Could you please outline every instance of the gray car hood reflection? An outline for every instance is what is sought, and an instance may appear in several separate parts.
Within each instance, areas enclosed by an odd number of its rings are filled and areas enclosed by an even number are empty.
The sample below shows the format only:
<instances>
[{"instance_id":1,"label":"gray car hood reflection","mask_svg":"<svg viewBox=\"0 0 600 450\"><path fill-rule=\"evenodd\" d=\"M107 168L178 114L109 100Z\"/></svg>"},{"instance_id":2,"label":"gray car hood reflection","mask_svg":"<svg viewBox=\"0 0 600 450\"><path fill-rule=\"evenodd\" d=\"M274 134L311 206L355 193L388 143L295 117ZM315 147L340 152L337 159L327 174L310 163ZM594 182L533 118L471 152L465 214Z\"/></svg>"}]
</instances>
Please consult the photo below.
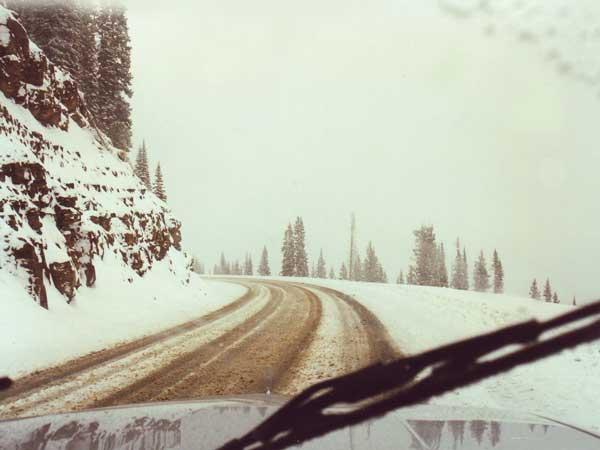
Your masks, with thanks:
<instances>
[{"instance_id":1,"label":"gray car hood reflection","mask_svg":"<svg viewBox=\"0 0 600 450\"><path fill-rule=\"evenodd\" d=\"M57 449L71 450L212 449L246 432L277 410L287 399L273 395L247 395L235 397L205 399L201 401L168 402L101 409L83 412L12 420L0 422L0 449L14 450L26 449L30 450ZM571 450L600 448L600 441L591 436L532 415L507 411L431 405L427 404L395 411L383 417L337 431L321 438L304 444L302 449L349 449L480 450L484 449L505 450L561 450L567 448Z\"/></svg>"}]
</instances>

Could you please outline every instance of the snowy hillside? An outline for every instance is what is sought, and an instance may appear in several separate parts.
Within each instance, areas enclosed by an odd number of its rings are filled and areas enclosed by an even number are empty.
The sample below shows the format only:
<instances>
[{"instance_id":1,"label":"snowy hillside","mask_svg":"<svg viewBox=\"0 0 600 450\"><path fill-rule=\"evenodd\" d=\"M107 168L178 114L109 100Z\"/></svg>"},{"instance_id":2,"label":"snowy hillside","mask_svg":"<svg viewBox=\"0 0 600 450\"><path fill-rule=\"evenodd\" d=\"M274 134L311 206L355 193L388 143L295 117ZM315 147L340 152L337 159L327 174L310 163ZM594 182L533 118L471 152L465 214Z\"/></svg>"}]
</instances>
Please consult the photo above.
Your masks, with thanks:
<instances>
[{"instance_id":1,"label":"snowy hillside","mask_svg":"<svg viewBox=\"0 0 600 450\"><path fill-rule=\"evenodd\" d=\"M0 373L14 376L128 339L138 337L196 317L240 295L243 289L229 286L213 296L211 288L189 272L189 259L181 249L180 224L172 215L164 202L148 191L134 174L126 155L108 144L108 139L98 131L75 82L68 75L52 64L28 37L15 15L0 6L0 237L0 340Z\"/></svg>"},{"instance_id":2,"label":"snowy hillside","mask_svg":"<svg viewBox=\"0 0 600 450\"><path fill-rule=\"evenodd\" d=\"M25 30L8 10L0 8L0 229L4 244L0 249L0 271L18 279L20 283L43 308L50 308L48 290L56 288L68 303L75 300L82 286L93 287L97 280L96 266L111 253L121 266L131 268L139 277L150 270L158 261L167 264L173 276L186 284L189 274L185 258L172 256L181 250L180 224L170 213L165 204L148 191L133 173L126 155L108 144L108 140L96 129L75 82L68 75L52 64L27 36ZM126 281L134 281L131 275Z\"/></svg>"},{"instance_id":3,"label":"snowy hillside","mask_svg":"<svg viewBox=\"0 0 600 450\"><path fill-rule=\"evenodd\" d=\"M360 301L379 317L401 350L409 354L414 354L442 344L448 343L532 318L545 319L572 309L572 307L506 295L500 295L442 288L315 279L300 279L306 282L332 288L351 296ZM600 343L592 343L524 367L433 400L437 404L476 406L525 411L545 415L552 418L600 430Z\"/></svg>"}]
</instances>

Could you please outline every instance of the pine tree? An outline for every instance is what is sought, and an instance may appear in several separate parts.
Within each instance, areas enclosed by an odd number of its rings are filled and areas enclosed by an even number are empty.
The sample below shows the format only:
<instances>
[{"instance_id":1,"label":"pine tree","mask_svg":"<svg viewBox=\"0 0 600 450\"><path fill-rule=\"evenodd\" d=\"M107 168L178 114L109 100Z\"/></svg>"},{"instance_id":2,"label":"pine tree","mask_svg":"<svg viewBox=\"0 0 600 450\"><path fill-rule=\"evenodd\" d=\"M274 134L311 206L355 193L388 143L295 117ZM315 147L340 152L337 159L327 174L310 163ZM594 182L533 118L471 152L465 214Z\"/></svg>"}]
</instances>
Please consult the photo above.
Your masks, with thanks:
<instances>
[{"instance_id":1,"label":"pine tree","mask_svg":"<svg viewBox=\"0 0 600 450\"><path fill-rule=\"evenodd\" d=\"M218 273L222 275L229 275L231 271L228 263L226 260L224 253L222 252L221 254L219 267L218 268Z\"/></svg>"},{"instance_id":2,"label":"pine tree","mask_svg":"<svg viewBox=\"0 0 600 450\"><path fill-rule=\"evenodd\" d=\"M346 279L351 280L355 280L355 275L357 272L355 265L357 258L356 229L356 218L354 213L351 213L350 235L349 250L349 255L348 274ZM360 272L360 270L357 271Z\"/></svg>"},{"instance_id":3,"label":"pine tree","mask_svg":"<svg viewBox=\"0 0 600 450\"><path fill-rule=\"evenodd\" d=\"M538 300L540 299L540 292L537 284L537 280L534 278L530 288L529 293L530 298Z\"/></svg>"},{"instance_id":4,"label":"pine tree","mask_svg":"<svg viewBox=\"0 0 600 450\"><path fill-rule=\"evenodd\" d=\"M44 0L33 2L20 2L14 8L20 15L21 21L26 28L30 38L42 49L50 61L71 75L73 79L77 79L81 70L78 43L80 37L78 33L82 27L81 22L82 18L78 13L75 0L66 0L54 1Z\"/></svg>"},{"instance_id":5,"label":"pine tree","mask_svg":"<svg viewBox=\"0 0 600 450\"><path fill-rule=\"evenodd\" d=\"M258 274L261 276L269 276L272 274L271 273L268 260L268 253L266 247L267 246L264 246L259 267L258 270Z\"/></svg>"},{"instance_id":6,"label":"pine tree","mask_svg":"<svg viewBox=\"0 0 600 450\"><path fill-rule=\"evenodd\" d=\"M342 262L339 273L339 279L342 280L347 280L349 279L348 272L347 268L344 262Z\"/></svg>"},{"instance_id":7,"label":"pine tree","mask_svg":"<svg viewBox=\"0 0 600 450\"><path fill-rule=\"evenodd\" d=\"M280 274L283 276L295 276L295 266L294 243L294 237L292 227L289 223L285 231L284 236L282 247L281 249L282 253L282 268Z\"/></svg>"},{"instance_id":8,"label":"pine tree","mask_svg":"<svg viewBox=\"0 0 600 450\"><path fill-rule=\"evenodd\" d=\"M405 284L403 272L401 271L400 271L398 276L396 280L396 283L399 284Z\"/></svg>"},{"instance_id":9,"label":"pine tree","mask_svg":"<svg viewBox=\"0 0 600 450\"><path fill-rule=\"evenodd\" d=\"M323 252L322 249L321 249L317 264L316 275L317 278L321 278L322 279L327 278L326 264L323 256Z\"/></svg>"},{"instance_id":10,"label":"pine tree","mask_svg":"<svg viewBox=\"0 0 600 450\"><path fill-rule=\"evenodd\" d=\"M454 263L452 267L452 274L451 287L455 289L464 289L463 270L463 259L460 250L460 242L457 237L456 246L456 254Z\"/></svg>"},{"instance_id":11,"label":"pine tree","mask_svg":"<svg viewBox=\"0 0 600 450\"><path fill-rule=\"evenodd\" d=\"M134 172L140 179L149 190L152 189L148 161L147 148L144 140L138 151L138 152L134 169Z\"/></svg>"},{"instance_id":12,"label":"pine tree","mask_svg":"<svg viewBox=\"0 0 600 450\"><path fill-rule=\"evenodd\" d=\"M330 268L328 276L329 279L334 279L336 278L335 274L335 270L334 270L333 266L330 266Z\"/></svg>"},{"instance_id":13,"label":"pine tree","mask_svg":"<svg viewBox=\"0 0 600 450\"><path fill-rule=\"evenodd\" d=\"M387 275L382 266L381 263L378 263L378 269L377 282L384 283L388 283L388 279Z\"/></svg>"},{"instance_id":14,"label":"pine tree","mask_svg":"<svg viewBox=\"0 0 600 450\"><path fill-rule=\"evenodd\" d=\"M448 287L448 273L446 265L445 249L443 243L441 243L438 248L436 256L436 285L442 287Z\"/></svg>"},{"instance_id":15,"label":"pine tree","mask_svg":"<svg viewBox=\"0 0 600 450\"><path fill-rule=\"evenodd\" d=\"M552 292L549 280L548 278L545 283L543 294L543 295L545 302L552 302Z\"/></svg>"},{"instance_id":16,"label":"pine tree","mask_svg":"<svg viewBox=\"0 0 600 450\"><path fill-rule=\"evenodd\" d=\"M371 241L369 241L366 252L366 254L363 265L364 269L363 275L364 281L371 282L375 282L377 278L378 264L378 260L373 246Z\"/></svg>"},{"instance_id":17,"label":"pine tree","mask_svg":"<svg viewBox=\"0 0 600 450\"><path fill-rule=\"evenodd\" d=\"M190 269L194 272L198 274L203 275L205 272L204 266L196 257L192 257L190 265Z\"/></svg>"},{"instance_id":18,"label":"pine tree","mask_svg":"<svg viewBox=\"0 0 600 450\"><path fill-rule=\"evenodd\" d=\"M99 74L98 57L98 49L96 39L98 32L97 25L97 11L92 6L80 4L79 11L81 18L79 34L79 61L80 71L78 75L79 86L84 95L84 99L87 107L94 118L98 115L98 78Z\"/></svg>"},{"instance_id":19,"label":"pine tree","mask_svg":"<svg viewBox=\"0 0 600 450\"><path fill-rule=\"evenodd\" d=\"M158 162L155 174L155 179L153 189L154 194L160 199L165 202L167 201L167 197L165 191L163 178L160 164Z\"/></svg>"},{"instance_id":20,"label":"pine tree","mask_svg":"<svg viewBox=\"0 0 600 450\"><path fill-rule=\"evenodd\" d=\"M363 268L362 279L368 282L386 282L387 277L376 254L374 247L370 241L367 247L366 256L363 264Z\"/></svg>"},{"instance_id":21,"label":"pine tree","mask_svg":"<svg viewBox=\"0 0 600 450\"><path fill-rule=\"evenodd\" d=\"M555 291L552 298L553 302L554 303L560 303L558 296L556 292Z\"/></svg>"},{"instance_id":22,"label":"pine tree","mask_svg":"<svg viewBox=\"0 0 600 450\"><path fill-rule=\"evenodd\" d=\"M407 284L410 285L414 285L418 284L417 281L417 273L416 269L412 264L409 268L407 278Z\"/></svg>"},{"instance_id":23,"label":"pine tree","mask_svg":"<svg viewBox=\"0 0 600 450\"><path fill-rule=\"evenodd\" d=\"M305 239L305 231L303 221L301 217L297 217L294 228L293 240L294 260L295 267L294 274L299 277L306 277L309 275L308 264L308 260L306 252Z\"/></svg>"},{"instance_id":24,"label":"pine tree","mask_svg":"<svg viewBox=\"0 0 600 450\"><path fill-rule=\"evenodd\" d=\"M356 281L362 281L364 278L364 267L360 256L357 250L355 253L355 260L353 264L353 272L351 275L351 280Z\"/></svg>"},{"instance_id":25,"label":"pine tree","mask_svg":"<svg viewBox=\"0 0 600 450\"><path fill-rule=\"evenodd\" d=\"M251 255L248 253L245 258L244 267L244 275L251 276L255 275L254 274L253 265Z\"/></svg>"},{"instance_id":26,"label":"pine tree","mask_svg":"<svg viewBox=\"0 0 600 450\"><path fill-rule=\"evenodd\" d=\"M98 25L99 46L98 53L98 104L96 117L98 126L107 134L115 147L124 150L128 150L131 144L131 109L129 101L133 94L131 87L131 51L128 27L124 7L105 4L99 12L97 21Z\"/></svg>"},{"instance_id":27,"label":"pine tree","mask_svg":"<svg viewBox=\"0 0 600 450\"><path fill-rule=\"evenodd\" d=\"M481 250L479 257L474 266L474 289L479 292L486 292L489 288L489 275L487 269L487 267L483 253Z\"/></svg>"},{"instance_id":28,"label":"pine tree","mask_svg":"<svg viewBox=\"0 0 600 450\"><path fill-rule=\"evenodd\" d=\"M504 274L503 267L496 250L494 250L492 263L493 279L493 289L494 293L500 294L504 292Z\"/></svg>"},{"instance_id":29,"label":"pine tree","mask_svg":"<svg viewBox=\"0 0 600 450\"><path fill-rule=\"evenodd\" d=\"M576 301L576 297L574 296L573 295L572 305L575 306L577 305Z\"/></svg>"},{"instance_id":30,"label":"pine tree","mask_svg":"<svg viewBox=\"0 0 600 450\"><path fill-rule=\"evenodd\" d=\"M462 265L463 287L464 290L469 290L470 288L469 284L468 267L468 262L467 257L466 250L463 246L463 261Z\"/></svg>"},{"instance_id":31,"label":"pine tree","mask_svg":"<svg viewBox=\"0 0 600 450\"><path fill-rule=\"evenodd\" d=\"M435 240L435 234L433 230L433 226L421 226L421 228L414 231L415 241L415 247L413 250L416 274L416 284L427 286L437 286L437 263L436 265L437 248Z\"/></svg>"}]
</instances>

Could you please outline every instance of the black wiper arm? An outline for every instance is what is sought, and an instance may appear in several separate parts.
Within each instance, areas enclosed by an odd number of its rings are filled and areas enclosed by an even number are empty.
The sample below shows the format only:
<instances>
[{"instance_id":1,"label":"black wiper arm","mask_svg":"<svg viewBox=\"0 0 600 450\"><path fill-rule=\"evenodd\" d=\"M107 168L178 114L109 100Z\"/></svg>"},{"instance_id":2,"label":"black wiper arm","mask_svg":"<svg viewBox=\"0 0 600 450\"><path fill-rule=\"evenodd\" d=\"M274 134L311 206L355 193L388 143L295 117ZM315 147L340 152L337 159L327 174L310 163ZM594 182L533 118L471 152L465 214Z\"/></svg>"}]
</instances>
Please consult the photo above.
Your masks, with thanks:
<instances>
[{"instance_id":1,"label":"black wiper arm","mask_svg":"<svg viewBox=\"0 0 600 450\"><path fill-rule=\"evenodd\" d=\"M300 393L248 434L224 445L221 450L256 449L283 449L328 433L334 430L356 424L384 414L398 408L423 402L434 396L474 383L488 377L505 372L517 366L535 361L580 344L600 339L600 301L545 321L532 320L448 345L410 357L373 365L350 374L315 384ZM512 352L507 349L503 354L493 358L491 354L507 346L517 344L521 346ZM586 323L562 332L552 330L586 319ZM326 409L336 405L346 405L350 408L334 412ZM551 337L540 340L541 335L548 331L554 331ZM484 356L489 356L484 360L479 360ZM431 371L423 373L426 368Z\"/></svg>"}]
</instances>

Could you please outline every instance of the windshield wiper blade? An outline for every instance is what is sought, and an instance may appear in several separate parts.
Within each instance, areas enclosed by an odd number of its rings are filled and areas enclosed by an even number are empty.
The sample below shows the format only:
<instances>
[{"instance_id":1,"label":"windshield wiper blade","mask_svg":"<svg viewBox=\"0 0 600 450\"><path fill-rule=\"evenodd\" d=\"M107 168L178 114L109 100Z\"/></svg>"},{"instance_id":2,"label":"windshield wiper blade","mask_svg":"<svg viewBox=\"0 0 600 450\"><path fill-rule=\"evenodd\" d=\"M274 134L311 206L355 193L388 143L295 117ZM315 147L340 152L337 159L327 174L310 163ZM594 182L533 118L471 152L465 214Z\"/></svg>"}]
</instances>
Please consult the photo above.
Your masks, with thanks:
<instances>
[{"instance_id":1,"label":"windshield wiper blade","mask_svg":"<svg viewBox=\"0 0 600 450\"><path fill-rule=\"evenodd\" d=\"M395 409L423 402L433 397L507 371L517 366L530 363L578 345L600 339L600 300L546 321L532 320L434 349L414 356L376 364L350 374L318 383L301 392L249 433L224 445L221 450L262 449L281 449L307 441L338 429L353 425L385 414ZM507 349L494 359L492 354L511 345L521 345L515 350ZM540 341L541 335L550 330L553 335ZM348 408L335 410L327 409L342 404ZM574 328L573 322L583 321L587 323ZM569 330L553 331L570 324Z\"/></svg>"}]
</instances>

